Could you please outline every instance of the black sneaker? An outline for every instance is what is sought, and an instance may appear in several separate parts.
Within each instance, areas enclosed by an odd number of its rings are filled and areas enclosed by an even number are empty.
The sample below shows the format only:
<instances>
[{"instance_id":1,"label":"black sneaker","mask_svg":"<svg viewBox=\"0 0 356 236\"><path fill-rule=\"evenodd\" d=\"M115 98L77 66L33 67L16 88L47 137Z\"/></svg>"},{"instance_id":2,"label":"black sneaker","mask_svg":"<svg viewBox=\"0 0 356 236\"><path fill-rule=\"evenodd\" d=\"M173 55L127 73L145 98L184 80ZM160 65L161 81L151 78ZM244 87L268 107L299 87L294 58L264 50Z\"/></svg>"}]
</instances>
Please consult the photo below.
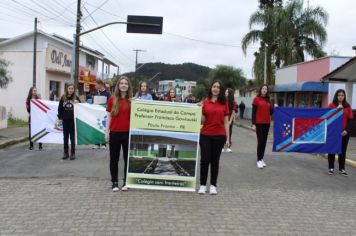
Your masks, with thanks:
<instances>
[{"instance_id":1,"label":"black sneaker","mask_svg":"<svg viewBox=\"0 0 356 236\"><path fill-rule=\"evenodd\" d=\"M343 169L341 170L339 170L339 174L343 175L344 176L348 176L347 172Z\"/></svg>"},{"instance_id":2,"label":"black sneaker","mask_svg":"<svg viewBox=\"0 0 356 236\"><path fill-rule=\"evenodd\" d=\"M33 146L31 146L30 145L29 150L33 150Z\"/></svg>"},{"instance_id":3,"label":"black sneaker","mask_svg":"<svg viewBox=\"0 0 356 236\"><path fill-rule=\"evenodd\" d=\"M64 156L63 154L62 160L67 160L69 158L69 154L68 153L64 153Z\"/></svg>"},{"instance_id":4,"label":"black sneaker","mask_svg":"<svg viewBox=\"0 0 356 236\"><path fill-rule=\"evenodd\" d=\"M329 175L333 175L334 173L334 169L329 169L328 173Z\"/></svg>"},{"instance_id":5,"label":"black sneaker","mask_svg":"<svg viewBox=\"0 0 356 236\"><path fill-rule=\"evenodd\" d=\"M112 191L115 192L119 191L118 182L114 182L112 185Z\"/></svg>"},{"instance_id":6,"label":"black sneaker","mask_svg":"<svg viewBox=\"0 0 356 236\"><path fill-rule=\"evenodd\" d=\"M71 153L70 158L70 160L75 160L75 153Z\"/></svg>"}]
</instances>

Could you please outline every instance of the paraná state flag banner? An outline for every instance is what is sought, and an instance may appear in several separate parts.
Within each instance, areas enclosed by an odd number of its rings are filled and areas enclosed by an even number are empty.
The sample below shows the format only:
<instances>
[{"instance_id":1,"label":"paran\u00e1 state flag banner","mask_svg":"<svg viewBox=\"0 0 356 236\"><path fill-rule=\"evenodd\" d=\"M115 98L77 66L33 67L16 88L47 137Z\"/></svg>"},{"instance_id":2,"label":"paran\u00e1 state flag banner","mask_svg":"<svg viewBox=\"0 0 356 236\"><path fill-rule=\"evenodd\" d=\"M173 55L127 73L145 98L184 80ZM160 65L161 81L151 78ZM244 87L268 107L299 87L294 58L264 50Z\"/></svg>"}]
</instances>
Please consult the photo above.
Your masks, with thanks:
<instances>
[{"instance_id":1,"label":"paran\u00e1 state flag banner","mask_svg":"<svg viewBox=\"0 0 356 236\"><path fill-rule=\"evenodd\" d=\"M78 145L95 144L106 144L105 140L106 122L107 115L106 111L104 107L100 105L89 104L83 103L75 104L74 114L75 116L76 136Z\"/></svg>"},{"instance_id":2,"label":"paran\u00e1 state flag banner","mask_svg":"<svg viewBox=\"0 0 356 236\"><path fill-rule=\"evenodd\" d=\"M323 153L336 154L341 153L342 131L343 110L341 109L319 108L321 109L303 108L276 107L274 110L274 135L273 152L289 152L312 153Z\"/></svg>"}]
</instances>

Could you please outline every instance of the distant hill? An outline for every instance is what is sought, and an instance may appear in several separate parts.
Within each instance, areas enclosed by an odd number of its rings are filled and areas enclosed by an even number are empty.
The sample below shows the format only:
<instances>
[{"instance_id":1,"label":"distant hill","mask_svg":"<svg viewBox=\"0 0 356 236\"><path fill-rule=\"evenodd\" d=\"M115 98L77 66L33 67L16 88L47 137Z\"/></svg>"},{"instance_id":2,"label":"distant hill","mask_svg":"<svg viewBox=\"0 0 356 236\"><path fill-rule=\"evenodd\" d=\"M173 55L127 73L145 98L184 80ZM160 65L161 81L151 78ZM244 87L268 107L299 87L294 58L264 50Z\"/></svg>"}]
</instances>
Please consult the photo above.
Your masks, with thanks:
<instances>
[{"instance_id":1,"label":"distant hill","mask_svg":"<svg viewBox=\"0 0 356 236\"><path fill-rule=\"evenodd\" d=\"M162 80L166 80L183 79L189 81L196 81L206 79L208 75L210 68L208 67L192 63L175 64L155 63L147 63L143 65L139 63L138 67L139 69L137 72L137 77L140 79L149 80L158 73L160 73L156 77L149 82L150 86L156 87L158 85L158 81ZM134 75L133 71L129 73L125 73L124 75L132 78ZM139 68L141 66L143 67Z\"/></svg>"}]
</instances>

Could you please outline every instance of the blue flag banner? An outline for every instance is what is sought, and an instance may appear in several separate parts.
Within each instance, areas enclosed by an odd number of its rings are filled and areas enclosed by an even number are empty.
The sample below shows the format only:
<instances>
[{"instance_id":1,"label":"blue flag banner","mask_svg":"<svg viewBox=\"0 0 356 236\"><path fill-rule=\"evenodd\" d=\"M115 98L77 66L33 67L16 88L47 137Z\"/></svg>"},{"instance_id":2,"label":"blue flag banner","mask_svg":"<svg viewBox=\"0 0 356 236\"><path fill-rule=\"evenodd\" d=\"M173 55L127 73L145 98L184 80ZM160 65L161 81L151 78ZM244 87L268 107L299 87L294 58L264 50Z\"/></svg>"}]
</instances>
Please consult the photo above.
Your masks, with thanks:
<instances>
[{"instance_id":1,"label":"blue flag banner","mask_svg":"<svg viewBox=\"0 0 356 236\"><path fill-rule=\"evenodd\" d=\"M276 107L274 110L274 135L273 152L289 152L312 153L323 153L336 154L341 153L342 131L343 109L335 109L323 108L319 109L303 108Z\"/></svg>"}]
</instances>

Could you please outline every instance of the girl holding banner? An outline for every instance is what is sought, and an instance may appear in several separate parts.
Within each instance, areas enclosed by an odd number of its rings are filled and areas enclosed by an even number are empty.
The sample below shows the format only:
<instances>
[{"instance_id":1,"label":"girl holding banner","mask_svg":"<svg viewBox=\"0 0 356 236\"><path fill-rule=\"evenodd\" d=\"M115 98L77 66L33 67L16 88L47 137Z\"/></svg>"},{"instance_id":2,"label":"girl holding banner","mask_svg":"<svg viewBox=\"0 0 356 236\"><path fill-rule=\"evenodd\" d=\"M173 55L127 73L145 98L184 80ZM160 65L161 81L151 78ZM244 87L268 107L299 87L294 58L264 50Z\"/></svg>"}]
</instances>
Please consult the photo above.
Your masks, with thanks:
<instances>
[{"instance_id":1,"label":"girl holding banner","mask_svg":"<svg viewBox=\"0 0 356 236\"><path fill-rule=\"evenodd\" d=\"M252 114L252 131L256 132L257 138L257 168L261 169L267 166L263 159L267 142L268 134L271 122L272 108L270 101L268 88L269 87L265 84L261 86L257 95L254 99L252 105L253 105Z\"/></svg>"},{"instance_id":2,"label":"girl holding banner","mask_svg":"<svg viewBox=\"0 0 356 236\"><path fill-rule=\"evenodd\" d=\"M64 154L61 160L65 160L69 158L69 148L68 144L69 138L70 136L71 148L70 160L74 160L75 158L75 135L74 112L74 104L80 102L75 94L75 88L74 84L68 84L67 87L66 91L62 97L61 97L58 108L58 120L62 120L63 128L64 150Z\"/></svg>"},{"instance_id":3,"label":"girl holding banner","mask_svg":"<svg viewBox=\"0 0 356 236\"><path fill-rule=\"evenodd\" d=\"M347 146L349 141L350 134L351 128L351 120L353 119L353 115L351 107L347 102L346 99L346 95L345 90L341 89L338 89L334 95L333 102L327 107L332 108L343 109L343 123L342 125L343 129L342 134L341 132L342 140L342 153L338 154L339 169L339 173L344 176L348 176L347 172L345 170L345 163ZM331 175L334 174L334 166L335 154L329 154L328 157L329 171L327 172ZM340 135L340 134L336 134L336 135Z\"/></svg>"},{"instance_id":4,"label":"girl holding banner","mask_svg":"<svg viewBox=\"0 0 356 236\"><path fill-rule=\"evenodd\" d=\"M110 156L110 168L112 184L112 191L116 192L119 190L118 183L118 164L120 155L121 147L122 146L125 170L124 174L124 178L123 185L121 190L125 191L129 189L126 186L126 177L128 154L129 134L132 91L131 83L127 77L121 76L118 81L115 87L114 95L110 97L108 101L106 111L107 111L106 134L105 136L106 142L109 142Z\"/></svg>"},{"instance_id":5,"label":"girl holding banner","mask_svg":"<svg viewBox=\"0 0 356 236\"><path fill-rule=\"evenodd\" d=\"M232 131L237 111L237 105L234 98L234 93L233 89L229 88L227 88L225 94L226 96L229 109L229 139L230 137L229 141L230 145L224 148L223 151L224 152L232 152L231 147L232 143L231 142Z\"/></svg>"},{"instance_id":6,"label":"girl holding banner","mask_svg":"<svg viewBox=\"0 0 356 236\"><path fill-rule=\"evenodd\" d=\"M31 140L31 99L39 99L39 96L37 94L37 88L35 87L31 87L29 90L28 95L26 101L26 107L28 114L29 133L29 141L30 143L29 150L33 150L33 142ZM42 143L39 143L39 150L42 150Z\"/></svg>"},{"instance_id":7,"label":"girl holding banner","mask_svg":"<svg viewBox=\"0 0 356 236\"><path fill-rule=\"evenodd\" d=\"M135 97L136 99L149 100L153 100L151 94L148 93L148 89L147 84L145 81L140 81L139 84L139 91L136 93Z\"/></svg>"},{"instance_id":8,"label":"girl holding banner","mask_svg":"<svg viewBox=\"0 0 356 236\"><path fill-rule=\"evenodd\" d=\"M199 194L206 194L206 185L209 167L211 168L210 187L210 194L217 195L217 182L219 167L219 161L223 146L229 146L229 126L228 119L229 109L226 100L225 91L220 80L215 80L211 85L208 94L208 98L205 99L202 104L202 114L203 126L201 130L200 139L201 160L200 165L200 187L198 191Z\"/></svg>"}]
</instances>

